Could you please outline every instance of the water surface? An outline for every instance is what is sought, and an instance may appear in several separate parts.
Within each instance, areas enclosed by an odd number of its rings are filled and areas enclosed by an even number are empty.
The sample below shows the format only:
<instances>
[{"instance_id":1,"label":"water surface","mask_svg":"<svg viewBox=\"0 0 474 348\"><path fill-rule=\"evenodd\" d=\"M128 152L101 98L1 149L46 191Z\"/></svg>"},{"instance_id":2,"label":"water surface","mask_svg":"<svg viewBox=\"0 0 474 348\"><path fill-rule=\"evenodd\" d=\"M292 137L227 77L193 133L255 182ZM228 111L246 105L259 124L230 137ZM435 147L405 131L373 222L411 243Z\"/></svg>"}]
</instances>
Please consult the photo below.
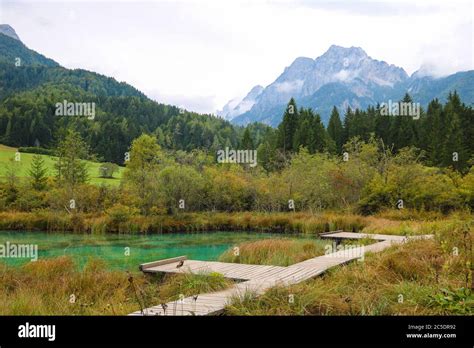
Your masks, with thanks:
<instances>
[{"instance_id":1,"label":"water surface","mask_svg":"<svg viewBox=\"0 0 474 348\"><path fill-rule=\"evenodd\" d=\"M38 246L38 259L48 258L66 255L72 257L79 265L83 265L91 258L98 258L104 260L110 268L136 270L139 264L172 257L187 255L189 259L204 260L215 260L226 250L242 242L271 238L287 238L310 239L309 236L246 232L237 232L233 231L161 234L116 234L98 235L63 233L0 231L0 244L4 246L7 242L18 244L34 244ZM20 258L0 258L0 262L5 262L10 265L20 265L30 261L30 259ZM130 255L126 255L128 251Z\"/></svg>"}]
</instances>

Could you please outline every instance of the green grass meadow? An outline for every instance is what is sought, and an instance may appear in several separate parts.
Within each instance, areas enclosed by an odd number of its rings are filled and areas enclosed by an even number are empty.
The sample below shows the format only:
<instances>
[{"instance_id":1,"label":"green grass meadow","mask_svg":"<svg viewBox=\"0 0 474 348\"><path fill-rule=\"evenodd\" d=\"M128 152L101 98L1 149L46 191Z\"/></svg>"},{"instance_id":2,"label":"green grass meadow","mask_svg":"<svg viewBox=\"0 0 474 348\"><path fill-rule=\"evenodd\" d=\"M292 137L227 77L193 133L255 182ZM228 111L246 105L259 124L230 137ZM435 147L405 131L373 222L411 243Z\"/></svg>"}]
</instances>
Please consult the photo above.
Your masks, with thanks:
<instances>
[{"instance_id":1,"label":"green grass meadow","mask_svg":"<svg viewBox=\"0 0 474 348\"><path fill-rule=\"evenodd\" d=\"M124 167L120 167L119 171L114 174L114 178L99 178L99 169L102 163L87 161L89 176L89 183L97 185L104 184L118 186L124 170ZM7 163L11 159L15 159L16 148L6 146L0 144L0 177L4 177ZM20 153L20 161L19 172L17 173L18 177L23 178L28 176L28 172L30 168L32 159L35 154L27 153ZM46 155L40 155L44 160L49 176L54 176L54 169L55 157Z\"/></svg>"}]
</instances>

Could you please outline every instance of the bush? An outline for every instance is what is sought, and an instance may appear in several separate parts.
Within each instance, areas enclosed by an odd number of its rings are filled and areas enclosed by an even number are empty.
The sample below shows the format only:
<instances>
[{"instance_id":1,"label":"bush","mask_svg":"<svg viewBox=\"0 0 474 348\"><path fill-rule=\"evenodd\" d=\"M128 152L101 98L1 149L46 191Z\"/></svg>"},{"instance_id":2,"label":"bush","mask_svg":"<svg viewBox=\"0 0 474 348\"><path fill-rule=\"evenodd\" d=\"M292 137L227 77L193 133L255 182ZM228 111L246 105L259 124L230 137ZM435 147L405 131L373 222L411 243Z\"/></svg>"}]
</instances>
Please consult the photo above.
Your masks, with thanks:
<instances>
[{"instance_id":1,"label":"bush","mask_svg":"<svg viewBox=\"0 0 474 348\"><path fill-rule=\"evenodd\" d=\"M99 177L104 178L113 178L114 173L115 173L119 170L119 166L117 164L113 163L105 162L107 163L101 163L101 165L99 168Z\"/></svg>"},{"instance_id":2,"label":"bush","mask_svg":"<svg viewBox=\"0 0 474 348\"><path fill-rule=\"evenodd\" d=\"M139 210L135 208L128 207L121 204L116 204L110 208L106 210L106 214L108 218L110 227L117 231L121 231L124 226L129 222L132 216L138 214Z\"/></svg>"},{"instance_id":3,"label":"bush","mask_svg":"<svg viewBox=\"0 0 474 348\"><path fill-rule=\"evenodd\" d=\"M27 153L39 154L44 155L55 156L55 151L52 149L47 149L39 147L19 147L18 150L18 152Z\"/></svg>"},{"instance_id":4,"label":"bush","mask_svg":"<svg viewBox=\"0 0 474 348\"><path fill-rule=\"evenodd\" d=\"M442 309L447 314L459 314L463 315L472 314L474 311L474 295L470 289L462 288L453 291L448 289L441 289L440 293L430 296L430 305L434 307L438 307Z\"/></svg>"}]
</instances>

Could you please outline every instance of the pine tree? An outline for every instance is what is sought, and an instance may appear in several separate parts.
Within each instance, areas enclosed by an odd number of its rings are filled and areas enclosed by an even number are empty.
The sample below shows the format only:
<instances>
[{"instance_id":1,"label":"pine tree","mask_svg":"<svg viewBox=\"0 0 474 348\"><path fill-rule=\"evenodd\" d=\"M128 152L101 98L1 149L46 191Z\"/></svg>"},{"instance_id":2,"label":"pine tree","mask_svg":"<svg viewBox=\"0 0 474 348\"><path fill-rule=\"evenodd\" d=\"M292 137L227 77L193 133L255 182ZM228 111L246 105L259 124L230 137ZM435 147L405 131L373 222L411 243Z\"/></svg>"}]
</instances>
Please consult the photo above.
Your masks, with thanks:
<instances>
[{"instance_id":1,"label":"pine tree","mask_svg":"<svg viewBox=\"0 0 474 348\"><path fill-rule=\"evenodd\" d=\"M12 140L11 138L12 126L12 118L10 117L9 116L8 120L4 136L4 140L6 144L11 144Z\"/></svg>"},{"instance_id":2,"label":"pine tree","mask_svg":"<svg viewBox=\"0 0 474 348\"><path fill-rule=\"evenodd\" d=\"M314 152L323 152L327 150L329 146L329 137L318 113L317 115L313 118L312 127L311 125L312 133L312 143L313 143L311 147Z\"/></svg>"},{"instance_id":3,"label":"pine tree","mask_svg":"<svg viewBox=\"0 0 474 348\"><path fill-rule=\"evenodd\" d=\"M314 117L311 110L307 109L301 108L299 112L298 122L293 139L293 146L292 146L295 151L298 151L300 147L304 147L309 148L311 147L312 139L312 120ZM315 149L310 149L311 154Z\"/></svg>"},{"instance_id":4,"label":"pine tree","mask_svg":"<svg viewBox=\"0 0 474 348\"><path fill-rule=\"evenodd\" d=\"M389 145L393 143L391 136L390 129L391 131L391 117L387 115L381 115L380 109L380 105L377 105L376 111L375 112L374 127L374 131L376 138L380 138L383 140L384 144Z\"/></svg>"},{"instance_id":5,"label":"pine tree","mask_svg":"<svg viewBox=\"0 0 474 348\"><path fill-rule=\"evenodd\" d=\"M46 187L47 177L47 170L43 159L41 155L34 155L32 159L31 166L29 171L29 175L31 179L31 184L34 189L38 191L42 190Z\"/></svg>"},{"instance_id":6,"label":"pine tree","mask_svg":"<svg viewBox=\"0 0 474 348\"><path fill-rule=\"evenodd\" d=\"M88 181L88 173L86 164L83 160L88 158L89 154L89 150L87 145L77 132L70 130L68 130L64 138L59 143L57 151L58 157L55 164L56 173L56 177L58 181L65 183L71 188L73 192L77 185Z\"/></svg>"},{"instance_id":7,"label":"pine tree","mask_svg":"<svg viewBox=\"0 0 474 348\"><path fill-rule=\"evenodd\" d=\"M462 137L462 151L464 151L464 156L466 161L474 160L474 111L471 107L467 107L462 103L460 98L456 91L448 95L448 100L446 106L446 110L455 113L459 120L460 131L457 135ZM459 164L462 166L458 169L463 170L467 169L468 163L464 162Z\"/></svg>"},{"instance_id":8,"label":"pine tree","mask_svg":"<svg viewBox=\"0 0 474 348\"><path fill-rule=\"evenodd\" d=\"M433 166L440 165L442 161L442 149L440 145L444 143L445 135L443 117L443 106L439 103L438 99L435 99L428 104L426 119L423 120L423 127L424 131L422 143L424 144L423 148L427 150L427 160L429 164Z\"/></svg>"},{"instance_id":9,"label":"pine tree","mask_svg":"<svg viewBox=\"0 0 474 348\"><path fill-rule=\"evenodd\" d=\"M334 141L336 145L336 149L337 153L340 153L342 149L343 141L343 128L339 113L336 107L334 106L332 111L328 125L327 131L330 138Z\"/></svg>"},{"instance_id":10,"label":"pine tree","mask_svg":"<svg viewBox=\"0 0 474 348\"><path fill-rule=\"evenodd\" d=\"M415 131L415 127L413 117L410 115L403 115L394 116L395 119L391 125L391 135L390 137L394 145L394 149L398 150L405 147L417 144L417 139ZM412 98L407 92L401 102L404 103L412 103Z\"/></svg>"},{"instance_id":11,"label":"pine tree","mask_svg":"<svg viewBox=\"0 0 474 348\"><path fill-rule=\"evenodd\" d=\"M288 104L284 114L283 119L278 128L278 148L282 149L284 153L285 152L290 152L298 149L293 148L294 141L293 140L298 124L298 112L295 100L291 98Z\"/></svg>"},{"instance_id":12,"label":"pine tree","mask_svg":"<svg viewBox=\"0 0 474 348\"><path fill-rule=\"evenodd\" d=\"M242 139L239 147L241 148L239 149L254 149L254 143L250 133L249 127L246 127L246 128L242 137Z\"/></svg>"},{"instance_id":13,"label":"pine tree","mask_svg":"<svg viewBox=\"0 0 474 348\"><path fill-rule=\"evenodd\" d=\"M461 127L461 121L459 115L462 111L460 100L457 93L452 94L450 93L448 97L448 101L444 109L445 119L446 121L443 130L445 134L445 140L442 144L442 159L441 164L444 166L451 166L457 170L462 170L467 167L468 153L464 146L463 131Z\"/></svg>"},{"instance_id":14,"label":"pine tree","mask_svg":"<svg viewBox=\"0 0 474 348\"><path fill-rule=\"evenodd\" d=\"M348 107L345 114L343 126L343 144L344 144L351 138L355 136L354 127L354 114L350 108Z\"/></svg>"}]
</instances>

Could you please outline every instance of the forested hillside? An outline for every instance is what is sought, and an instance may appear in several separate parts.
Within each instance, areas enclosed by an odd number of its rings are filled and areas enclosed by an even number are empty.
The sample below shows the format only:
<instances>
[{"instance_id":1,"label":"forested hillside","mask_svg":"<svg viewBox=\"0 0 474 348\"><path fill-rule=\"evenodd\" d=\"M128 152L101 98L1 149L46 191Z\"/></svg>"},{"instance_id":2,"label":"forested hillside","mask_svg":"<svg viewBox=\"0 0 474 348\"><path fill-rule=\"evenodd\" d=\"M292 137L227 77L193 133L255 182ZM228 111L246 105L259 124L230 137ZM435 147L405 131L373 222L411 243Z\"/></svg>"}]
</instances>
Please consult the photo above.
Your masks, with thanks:
<instances>
[{"instance_id":1,"label":"forested hillside","mask_svg":"<svg viewBox=\"0 0 474 348\"><path fill-rule=\"evenodd\" d=\"M39 145L46 148L53 148L67 127L78 131L90 146L92 152L101 159L123 164L124 154L128 150L132 140L143 133L151 133L156 135L161 145L167 148L187 150L196 148L207 149L225 146L237 146L241 130L216 117L181 110L177 107L158 103L150 99L130 85L118 82L114 79L83 70L70 70L61 67L56 63L28 49L19 41L0 34L0 143L12 146L32 146ZM65 100L77 103L95 103L96 113L94 120L78 117L59 117L55 115L55 105ZM21 59L21 65L15 65L17 56Z\"/></svg>"}]
</instances>

